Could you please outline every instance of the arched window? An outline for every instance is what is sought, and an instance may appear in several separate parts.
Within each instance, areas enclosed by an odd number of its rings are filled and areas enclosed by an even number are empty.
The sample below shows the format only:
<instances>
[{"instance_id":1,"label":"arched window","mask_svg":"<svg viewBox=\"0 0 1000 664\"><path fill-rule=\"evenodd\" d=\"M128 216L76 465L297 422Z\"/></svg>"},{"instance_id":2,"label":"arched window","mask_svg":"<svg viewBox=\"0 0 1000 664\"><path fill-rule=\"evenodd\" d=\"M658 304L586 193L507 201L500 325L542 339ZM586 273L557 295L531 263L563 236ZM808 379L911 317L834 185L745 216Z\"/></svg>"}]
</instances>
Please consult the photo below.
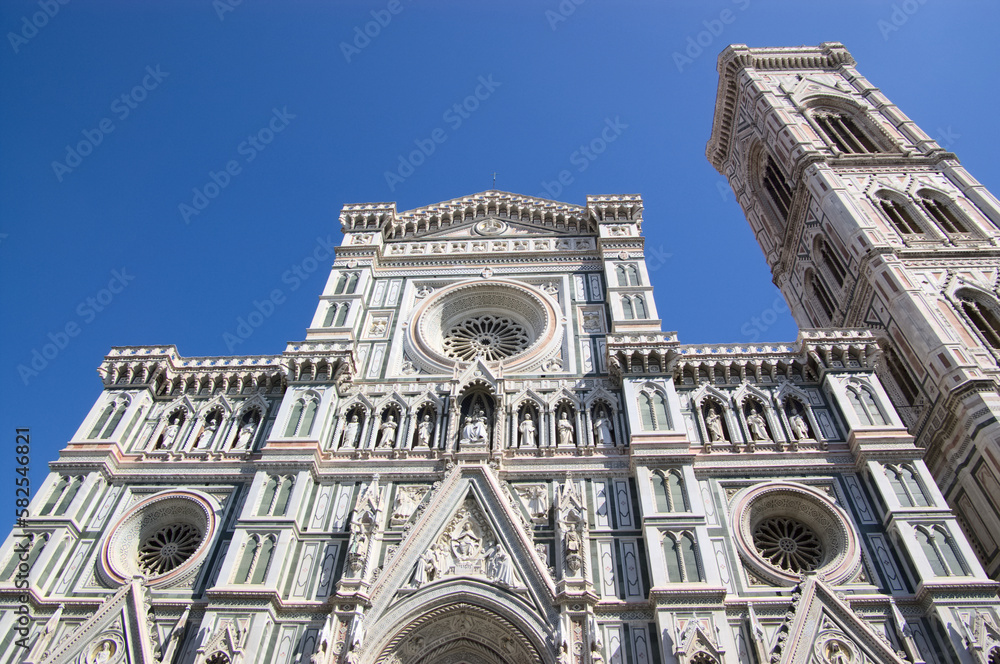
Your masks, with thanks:
<instances>
[{"instance_id":1,"label":"arched window","mask_svg":"<svg viewBox=\"0 0 1000 664\"><path fill-rule=\"evenodd\" d=\"M887 424L885 418L877 404L876 400L868 387L860 385L849 385L846 390L848 398L858 417L862 426L883 426Z\"/></svg>"},{"instance_id":2,"label":"arched window","mask_svg":"<svg viewBox=\"0 0 1000 664\"><path fill-rule=\"evenodd\" d=\"M987 302L985 298L967 291L957 293L962 310L975 329L979 332L986 345L995 350L1000 350L1000 317L997 313L995 302Z\"/></svg>"},{"instance_id":3,"label":"arched window","mask_svg":"<svg viewBox=\"0 0 1000 664\"><path fill-rule=\"evenodd\" d=\"M77 476L72 478L61 499L53 512L53 516L64 516L82 485L83 481L82 477Z\"/></svg>"},{"instance_id":4,"label":"arched window","mask_svg":"<svg viewBox=\"0 0 1000 664\"><path fill-rule=\"evenodd\" d=\"M257 536L250 536L244 546L244 550L234 578L237 583L248 583L259 548L259 541Z\"/></svg>"},{"instance_id":5,"label":"arched window","mask_svg":"<svg viewBox=\"0 0 1000 664\"><path fill-rule=\"evenodd\" d=\"M920 205L931 219L935 221L944 232L950 235L955 234L962 234L970 232L967 224L954 210L951 205L942 201L927 190L922 190L918 193Z\"/></svg>"},{"instance_id":6,"label":"arched window","mask_svg":"<svg viewBox=\"0 0 1000 664\"><path fill-rule=\"evenodd\" d=\"M625 320L632 320L636 317L633 309L632 301L630 296L624 295L621 299L623 314Z\"/></svg>"},{"instance_id":7,"label":"arched window","mask_svg":"<svg viewBox=\"0 0 1000 664\"><path fill-rule=\"evenodd\" d=\"M832 249L827 241L821 238L819 241L819 252L821 259L836 282L839 287L843 287L846 277L846 270L837 253Z\"/></svg>"},{"instance_id":8,"label":"arched window","mask_svg":"<svg viewBox=\"0 0 1000 664\"><path fill-rule=\"evenodd\" d=\"M648 318L648 314L644 300L643 296L639 295L635 295L633 299L635 310L636 318L643 319Z\"/></svg>"},{"instance_id":9,"label":"arched window","mask_svg":"<svg viewBox=\"0 0 1000 664\"><path fill-rule=\"evenodd\" d=\"M648 430L665 430L670 428L670 424L667 412L667 403L665 398L662 393L656 390L644 391L640 393L640 406L643 429Z\"/></svg>"},{"instance_id":10,"label":"arched window","mask_svg":"<svg viewBox=\"0 0 1000 664\"><path fill-rule=\"evenodd\" d=\"M827 143L845 154L865 154L881 152L878 146L861 128L851 115L841 112L822 110L813 113L813 117Z\"/></svg>"},{"instance_id":11,"label":"arched window","mask_svg":"<svg viewBox=\"0 0 1000 664\"><path fill-rule=\"evenodd\" d=\"M902 506L928 506L928 501L913 469L907 465L887 466L886 470L896 496Z\"/></svg>"},{"instance_id":12,"label":"arched window","mask_svg":"<svg viewBox=\"0 0 1000 664\"><path fill-rule=\"evenodd\" d=\"M268 477L261 495L260 503L258 509L258 516L262 516L269 515L273 504L278 480L274 477Z\"/></svg>"},{"instance_id":13,"label":"arched window","mask_svg":"<svg viewBox=\"0 0 1000 664\"><path fill-rule=\"evenodd\" d=\"M335 289L335 294L354 294L359 278L359 274L355 272L348 272L346 273L342 273L338 279Z\"/></svg>"},{"instance_id":14,"label":"arched window","mask_svg":"<svg viewBox=\"0 0 1000 664\"><path fill-rule=\"evenodd\" d=\"M329 327L333 324L339 305L336 303L329 303L323 323L323 327Z\"/></svg>"},{"instance_id":15,"label":"arched window","mask_svg":"<svg viewBox=\"0 0 1000 664\"><path fill-rule=\"evenodd\" d=\"M680 471L675 469L654 471L656 482L656 495L657 508L658 512L683 512L688 510L683 488L684 484Z\"/></svg>"},{"instance_id":16,"label":"arched window","mask_svg":"<svg viewBox=\"0 0 1000 664\"><path fill-rule=\"evenodd\" d=\"M88 437L88 438L92 439L97 437L107 421L115 410L115 403L109 403L105 408L95 424Z\"/></svg>"},{"instance_id":17,"label":"arched window","mask_svg":"<svg viewBox=\"0 0 1000 664\"><path fill-rule=\"evenodd\" d=\"M270 514L276 516L284 516L286 512L291 491L293 484L293 477L284 477L280 479L279 487Z\"/></svg>"},{"instance_id":18,"label":"arched window","mask_svg":"<svg viewBox=\"0 0 1000 664\"><path fill-rule=\"evenodd\" d=\"M249 582L255 584L263 583L267 575L272 558L275 544L274 536L269 535L261 541L259 553L253 567Z\"/></svg>"},{"instance_id":19,"label":"arched window","mask_svg":"<svg viewBox=\"0 0 1000 664\"><path fill-rule=\"evenodd\" d=\"M286 437L299 436L307 436L311 434L318 405L318 400L316 396L312 394L308 394L296 400L289 417L285 433Z\"/></svg>"},{"instance_id":20,"label":"arched window","mask_svg":"<svg viewBox=\"0 0 1000 664\"><path fill-rule=\"evenodd\" d=\"M702 581L702 577L695 548L694 534L686 531L679 533L667 533L664 538L664 551L668 581L674 583Z\"/></svg>"},{"instance_id":21,"label":"arched window","mask_svg":"<svg viewBox=\"0 0 1000 664\"><path fill-rule=\"evenodd\" d=\"M792 203L793 193L780 170L771 157L767 155L762 183L782 221L787 220Z\"/></svg>"},{"instance_id":22,"label":"arched window","mask_svg":"<svg viewBox=\"0 0 1000 664\"><path fill-rule=\"evenodd\" d=\"M940 576L962 575L966 574L966 570L955 548L955 543L944 527L940 526L935 526L931 528L917 527L915 532L918 541L935 575Z\"/></svg>"},{"instance_id":23,"label":"arched window","mask_svg":"<svg viewBox=\"0 0 1000 664\"><path fill-rule=\"evenodd\" d=\"M810 271L807 275L807 295L817 302L825 315L828 323L832 323L837 309L836 303L822 279L814 272Z\"/></svg>"},{"instance_id":24,"label":"arched window","mask_svg":"<svg viewBox=\"0 0 1000 664\"><path fill-rule=\"evenodd\" d=\"M344 325L349 312L350 306L348 302L344 302L339 305L338 314L336 320L335 325L339 327Z\"/></svg>"},{"instance_id":25,"label":"arched window","mask_svg":"<svg viewBox=\"0 0 1000 664\"><path fill-rule=\"evenodd\" d=\"M8 561L0 575L0 579L7 581L12 580L16 575L21 564L27 565L22 569L27 571L21 576L26 576L30 571L34 563L40 554L48 540L48 535L30 534L20 540L19 545L14 548ZM27 556L22 560L21 553L27 550Z\"/></svg>"},{"instance_id":26,"label":"arched window","mask_svg":"<svg viewBox=\"0 0 1000 664\"><path fill-rule=\"evenodd\" d=\"M618 286L622 287L639 285L638 276L638 272L636 266L632 264L618 264L616 267Z\"/></svg>"},{"instance_id":27,"label":"arched window","mask_svg":"<svg viewBox=\"0 0 1000 664\"><path fill-rule=\"evenodd\" d=\"M902 236L922 235L925 234L924 228L920 225L907 206L895 199L880 193L877 199L877 204L896 231Z\"/></svg>"}]
</instances>

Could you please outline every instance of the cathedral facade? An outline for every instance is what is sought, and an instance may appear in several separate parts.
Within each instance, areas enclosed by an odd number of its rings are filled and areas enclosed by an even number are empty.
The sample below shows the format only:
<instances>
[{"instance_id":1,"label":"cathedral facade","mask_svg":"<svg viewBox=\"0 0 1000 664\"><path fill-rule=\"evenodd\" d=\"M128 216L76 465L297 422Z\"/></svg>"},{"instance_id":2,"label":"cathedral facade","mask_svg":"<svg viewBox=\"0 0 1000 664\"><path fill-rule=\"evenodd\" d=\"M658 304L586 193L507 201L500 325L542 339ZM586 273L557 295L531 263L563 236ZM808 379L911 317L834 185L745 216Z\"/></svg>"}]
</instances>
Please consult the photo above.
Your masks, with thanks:
<instances>
[{"instance_id":1,"label":"cathedral facade","mask_svg":"<svg viewBox=\"0 0 1000 664\"><path fill-rule=\"evenodd\" d=\"M899 113L860 77L841 45L796 49L727 49L720 58L720 98L708 156L731 179L803 330L793 343L689 345L662 331L643 251L643 201L638 195L590 196L581 206L492 190L402 212L390 203L346 205L339 216L343 239L304 339L270 356L181 357L173 346L115 347L101 362L104 390L29 505L29 515L0 548L0 664L178 663L615 664L996 662L1000 660L1000 607L987 553L946 479L920 425L937 410L929 398L907 411L891 367L903 361L891 338L904 316L872 295L893 285L911 299L930 290L918 280L879 284L875 267L843 251L886 230L846 202L866 176L902 196L914 174L882 176L890 157L842 155L822 141L835 136L850 147L892 145L857 108ZM943 252L981 251L984 263L996 231L990 195L963 179L974 206L942 198L934 209L966 229ZM921 134L924 153L898 142L897 170L965 172ZM882 261L917 260L920 246L876 252ZM818 285L840 274L827 317ZM953 404L991 397L982 386L950 396ZM990 518L985 495L966 492L981 519ZM985 362L989 349L970 344L966 359ZM965 452L988 463L984 445L973 442ZM810 135L795 112L818 124ZM837 307L865 310L846 319Z\"/></svg>"}]
</instances>

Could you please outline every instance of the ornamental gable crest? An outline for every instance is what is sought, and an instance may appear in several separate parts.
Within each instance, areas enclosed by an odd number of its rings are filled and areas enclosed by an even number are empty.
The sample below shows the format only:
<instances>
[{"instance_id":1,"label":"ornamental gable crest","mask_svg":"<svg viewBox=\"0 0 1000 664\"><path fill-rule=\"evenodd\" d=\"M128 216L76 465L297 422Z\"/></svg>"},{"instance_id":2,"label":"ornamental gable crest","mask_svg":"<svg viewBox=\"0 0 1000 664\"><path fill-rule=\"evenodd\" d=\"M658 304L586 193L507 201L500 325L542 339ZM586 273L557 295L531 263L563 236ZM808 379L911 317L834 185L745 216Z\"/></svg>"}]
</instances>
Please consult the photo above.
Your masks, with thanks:
<instances>
[{"instance_id":1,"label":"ornamental gable crest","mask_svg":"<svg viewBox=\"0 0 1000 664\"><path fill-rule=\"evenodd\" d=\"M135 578L105 600L89 619L83 622L76 630L57 639L52 638L58 631L58 616L47 625L45 631L36 643L25 664L86 664L160 661L162 654L147 591L140 578Z\"/></svg>"},{"instance_id":2,"label":"ornamental gable crest","mask_svg":"<svg viewBox=\"0 0 1000 664\"><path fill-rule=\"evenodd\" d=\"M905 664L906 660L899 655L882 635L878 634L824 583L813 576L807 576L800 587L786 622L779 630L778 643L769 660L777 664Z\"/></svg>"}]
</instances>

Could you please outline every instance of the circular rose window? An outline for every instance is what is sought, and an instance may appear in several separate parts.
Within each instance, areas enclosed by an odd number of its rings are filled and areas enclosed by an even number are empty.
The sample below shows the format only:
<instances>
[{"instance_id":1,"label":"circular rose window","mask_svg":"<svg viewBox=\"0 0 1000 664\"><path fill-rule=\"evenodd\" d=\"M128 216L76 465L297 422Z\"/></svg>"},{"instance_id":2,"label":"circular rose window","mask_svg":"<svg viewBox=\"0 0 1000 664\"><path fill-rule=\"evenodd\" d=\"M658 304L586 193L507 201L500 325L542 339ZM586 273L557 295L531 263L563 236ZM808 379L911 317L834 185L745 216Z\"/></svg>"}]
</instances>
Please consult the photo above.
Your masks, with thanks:
<instances>
[{"instance_id":1,"label":"circular rose window","mask_svg":"<svg viewBox=\"0 0 1000 664\"><path fill-rule=\"evenodd\" d=\"M562 315L556 302L547 294L519 282L493 279L466 282L442 288L421 304L415 312L407 334L408 355L430 372L448 373L456 366L481 360L488 363L503 363L506 370L533 371L558 353L561 343Z\"/></svg>"},{"instance_id":2,"label":"circular rose window","mask_svg":"<svg viewBox=\"0 0 1000 664\"><path fill-rule=\"evenodd\" d=\"M799 573L814 570L821 560L823 552L821 542L811 528L793 519L782 517L775 517L763 520L753 531L753 541L758 553L770 563L784 570Z\"/></svg>"},{"instance_id":3,"label":"circular rose window","mask_svg":"<svg viewBox=\"0 0 1000 664\"><path fill-rule=\"evenodd\" d=\"M812 487L786 482L773 482L744 489L734 496L731 511L739 553L749 567L762 578L778 585L791 585L798 582L804 573L821 572L830 583L845 583L856 574L861 564L858 537L846 514L826 495Z\"/></svg>"},{"instance_id":4,"label":"circular rose window","mask_svg":"<svg viewBox=\"0 0 1000 664\"><path fill-rule=\"evenodd\" d=\"M195 571L207 552L208 545L215 530L216 518L215 509L206 497L190 491L171 491L149 497L130 508L113 527L103 546L102 565L104 573L114 582L122 583L137 575L145 577L151 586L165 586L183 579Z\"/></svg>"},{"instance_id":5,"label":"circular rose window","mask_svg":"<svg viewBox=\"0 0 1000 664\"><path fill-rule=\"evenodd\" d=\"M464 361L470 361L477 357L482 357L487 361L497 361L514 355L526 349L530 344L531 340L525 328L509 318L489 315L484 315L466 319L446 332L443 345L445 354L450 357Z\"/></svg>"}]
</instances>

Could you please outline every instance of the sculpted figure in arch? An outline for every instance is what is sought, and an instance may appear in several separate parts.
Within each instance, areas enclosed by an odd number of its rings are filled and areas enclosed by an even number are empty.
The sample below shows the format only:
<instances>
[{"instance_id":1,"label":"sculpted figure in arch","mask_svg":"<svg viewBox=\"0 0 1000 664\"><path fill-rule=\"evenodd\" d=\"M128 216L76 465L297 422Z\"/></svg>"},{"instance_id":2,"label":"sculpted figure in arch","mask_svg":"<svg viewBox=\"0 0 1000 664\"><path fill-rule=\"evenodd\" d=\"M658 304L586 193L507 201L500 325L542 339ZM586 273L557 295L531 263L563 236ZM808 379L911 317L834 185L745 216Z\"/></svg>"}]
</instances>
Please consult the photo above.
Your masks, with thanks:
<instances>
[{"instance_id":1,"label":"sculpted figure in arch","mask_svg":"<svg viewBox=\"0 0 1000 664\"><path fill-rule=\"evenodd\" d=\"M418 426L418 446L432 448L432 441L433 423L431 420L430 415L425 413Z\"/></svg>"},{"instance_id":2,"label":"sculpted figure in arch","mask_svg":"<svg viewBox=\"0 0 1000 664\"><path fill-rule=\"evenodd\" d=\"M160 444L156 447L160 449L172 449L180 428L180 414L175 414L170 418L162 436Z\"/></svg>"},{"instance_id":3,"label":"sculpted figure in arch","mask_svg":"<svg viewBox=\"0 0 1000 664\"><path fill-rule=\"evenodd\" d=\"M252 416L242 425L233 448L240 449L248 449L252 442L255 433L256 427L253 417Z\"/></svg>"},{"instance_id":4,"label":"sculpted figure in arch","mask_svg":"<svg viewBox=\"0 0 1000 664\"><path fill-rule=\"evenodd\" d=\"M218 420L213 417L207 420L203 429L199 435L195 445L195 449L206 449L210 446L219 425Z\"/></svg>"},{"instance_id":5,"label":"sculpted figure in arch","mask_svg":"<svg viewBox=\"0 0 1000 664\"><path fill-rule=\"evenodd\" d=\"M790 418L790 422L793 434L796 440L805 440L811 438L808 425L804 417L800 414L795 414Z\"/></svg>"},{"instance_id":6,"label":"sculpted figure in arch","mask_svg":"<svg viewBox=\"0 0 1000 664\"><path fill-rule=\"evenodd\" d=\"M725 435L723 430L721 418L715 406L709 406L706 416L706 426L708 431L710 442L716 442L725 441Z\"/></svg>"},{"instance_id":7,"label":"sculpted figure in arch","mask_svg":"<svg viewBox=\"0 0 1000 664\"><path fill-rule=\"evenodd\" d=\"M519 427L520 433L519 448L528 447L537 447L536 429L530 412L525 412L524 418Z\"/></svg>"},{"instance_id":8,"label":"sculpted figure in arch","mask_svg":"<svg viewBox=\"0 0 1000 664\"><path fill-rule=\"evenodd\" d=\"M360 432L360 425L357 413L353 413L350 422L346 425L343 440L342 447L349 448L356 448Z\"/></svg>"},{"instance_id":9,"label":"sculpted figure in arch","mask_svg":"<svg viewBox=\"0 0 1000 664\"><path fill-rule=\"evenodd\" d=\"M572 446L575 444L574 437L574 428L572 423L568 418L567 412L563 411L557 424L557 427L560 447L568 446Z\"/></svg>"},{"instance_id":10,"label":"sculpted figure in arch","mask_svg":"<svg viewBox=\"0 0 1000 664\"><path fill-rule=\"evenodd\" d=\"M596 445L613 446L613 438L610 421L606 416L604 410L598 412L593 424L595 443Z\"/></svg>"},{"instance_id":11,"label":"sculpted figure in arch","mask_svg":"<svg viewBox=\"0 0 1000 664\"><path fill-rule=\"evenodd\" d=\"M387 447L390 448L394 446L396 435L396 431L398 426L395 421L394 416L390 413L380 427L379 439L377 447L383 448Z\"/></svg>"},{"instance_id":12,"label":"sculpted figure in arch","mask_svg":"<svg viewBox=\"0 0 1000 664\"><path fill-rule=\"evenodd\" d=\"M469 443L484 443L488 442L488 433L486 425L486 417L481 409L477 409L475 413L466 417L464 426L462 432L462 440Z\"/></svg>"},{"instance_id":13,"label":"sculpted figure in arch","mask_svg":"<svg viewBox=\"0 0 1000 664\"><path fill-rule=\"evenodd\" d=\"M761 414L755 411L753 411L747 418L747 423L749 427L752 438L756 441L770 441L771 439L767 431L765 421Z\"/></svg>"}]
</instances>

